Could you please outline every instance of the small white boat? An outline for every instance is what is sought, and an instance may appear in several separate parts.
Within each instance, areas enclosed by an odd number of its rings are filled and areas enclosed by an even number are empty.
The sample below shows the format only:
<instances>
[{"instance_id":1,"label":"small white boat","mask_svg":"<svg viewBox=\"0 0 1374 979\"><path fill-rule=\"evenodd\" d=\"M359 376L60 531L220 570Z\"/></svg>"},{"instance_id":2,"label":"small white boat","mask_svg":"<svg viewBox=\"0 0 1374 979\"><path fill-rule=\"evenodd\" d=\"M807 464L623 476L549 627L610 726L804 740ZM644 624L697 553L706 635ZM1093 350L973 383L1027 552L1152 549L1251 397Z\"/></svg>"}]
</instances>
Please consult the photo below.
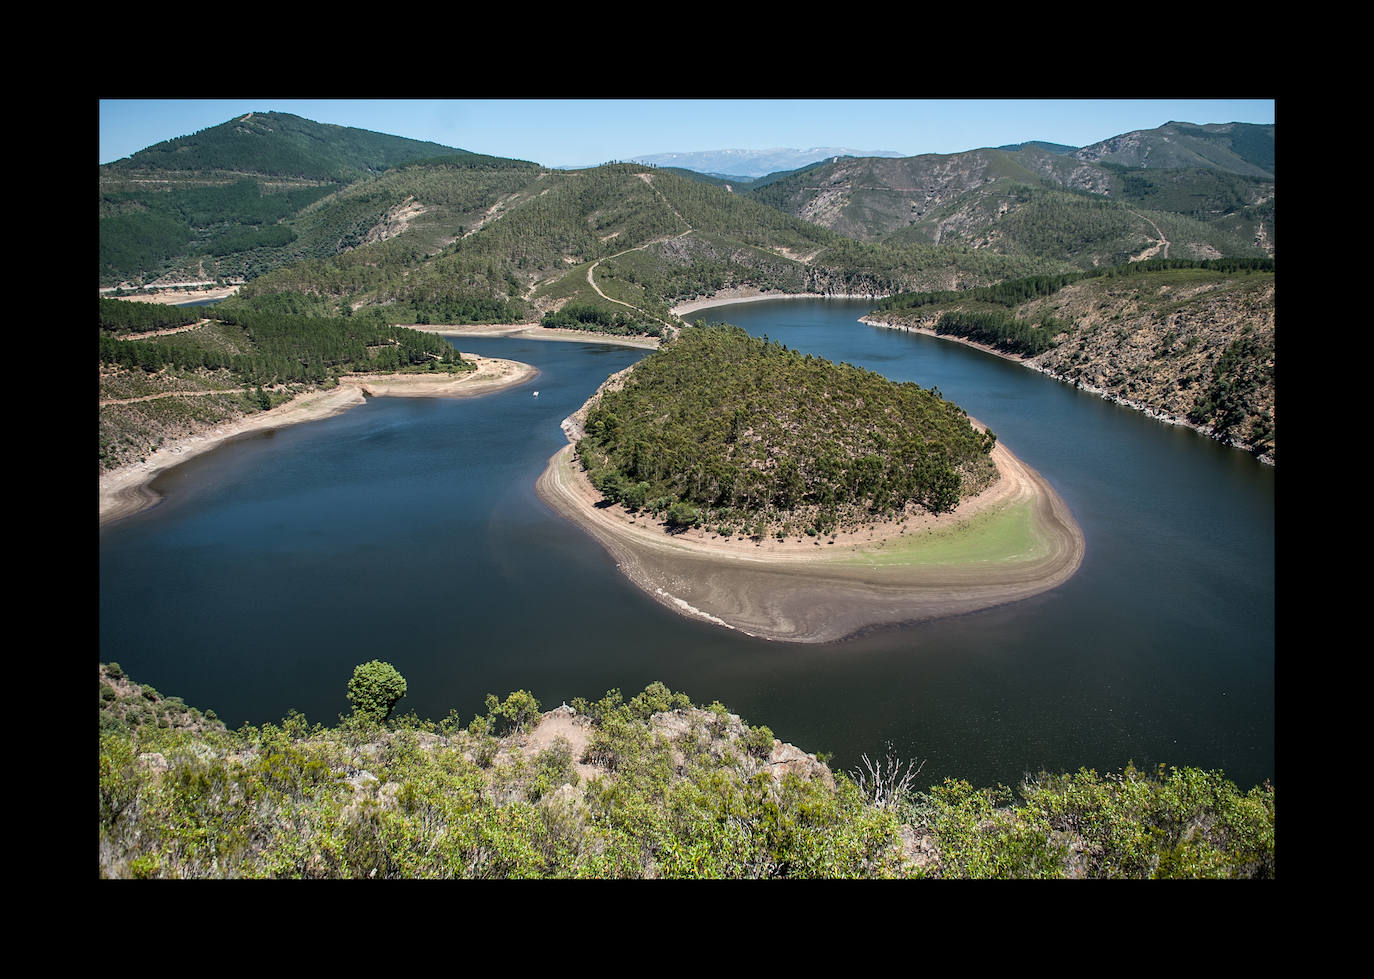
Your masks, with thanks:
<instances>
[{"instance_id":1,"label":"small white boat","mask_svg":"<svg viewBox=\"0 0 1374 979\"><path fill-rule=\"evenodd\" d=\"M535 390L533 393L534 398L539 396L539 391Z\"/></svg>"}]
</instances>

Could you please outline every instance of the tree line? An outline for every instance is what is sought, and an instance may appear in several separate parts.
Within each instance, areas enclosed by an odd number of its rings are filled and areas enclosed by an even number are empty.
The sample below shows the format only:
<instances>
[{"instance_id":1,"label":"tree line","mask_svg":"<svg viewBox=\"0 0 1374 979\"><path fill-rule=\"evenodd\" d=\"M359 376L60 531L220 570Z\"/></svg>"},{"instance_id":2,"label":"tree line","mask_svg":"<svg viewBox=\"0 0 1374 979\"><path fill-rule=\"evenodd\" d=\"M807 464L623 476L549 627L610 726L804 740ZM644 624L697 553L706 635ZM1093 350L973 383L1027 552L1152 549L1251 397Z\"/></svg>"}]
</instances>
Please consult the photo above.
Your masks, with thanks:
<instances>
[{"instance_id":1,"label":"tree line","mask_svg":"<svg viewBox=\"0 0 1374 979\"><path fill-rule=\"evenodd\" d=\"M137 333L168 329L196 323L203 314L198 310L162 304L136 302L100 297L100 308L99 325L101 330L116 333Z\"/></svg>"}]
</instances>

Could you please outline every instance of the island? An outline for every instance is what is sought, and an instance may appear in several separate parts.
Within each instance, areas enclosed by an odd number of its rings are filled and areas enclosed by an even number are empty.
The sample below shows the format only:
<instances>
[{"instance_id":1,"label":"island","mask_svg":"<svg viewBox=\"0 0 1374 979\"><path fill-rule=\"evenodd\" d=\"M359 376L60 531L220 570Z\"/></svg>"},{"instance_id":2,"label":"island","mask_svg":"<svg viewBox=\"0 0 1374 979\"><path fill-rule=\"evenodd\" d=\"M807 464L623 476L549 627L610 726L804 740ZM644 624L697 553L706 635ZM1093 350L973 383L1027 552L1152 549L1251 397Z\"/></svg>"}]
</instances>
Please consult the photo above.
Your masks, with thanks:
<instances>
[{"instance_id":1,"label":"island","mask_svg":"<svg viewBox=\"0 0 1374 979\"><path fill-rule=\"evenodd\" d=\"M625 575L655 600L679 613L769 640L831 642L869 629L973 611L1039 594L1066 582L1082 564L1085 539L1068 508L1046 480L998 443L995 435L933 390L799 352L730 326L687 328L645 359L613 376L563 426L570 444L553 456L535 487L542 500L604 545Z\"/></svg>"}]
</instances>

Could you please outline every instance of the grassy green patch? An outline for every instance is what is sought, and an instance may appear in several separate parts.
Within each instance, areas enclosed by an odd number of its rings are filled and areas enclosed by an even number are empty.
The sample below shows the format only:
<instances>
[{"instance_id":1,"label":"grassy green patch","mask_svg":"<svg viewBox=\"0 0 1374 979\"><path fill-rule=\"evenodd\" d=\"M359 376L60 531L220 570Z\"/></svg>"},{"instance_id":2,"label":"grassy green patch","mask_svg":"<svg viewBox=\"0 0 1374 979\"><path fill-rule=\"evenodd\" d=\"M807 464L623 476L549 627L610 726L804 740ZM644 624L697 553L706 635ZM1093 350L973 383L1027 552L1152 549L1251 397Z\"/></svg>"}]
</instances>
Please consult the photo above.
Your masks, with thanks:
<instances>
[{"instance_id":1,"label":"grassy green patch","mask_svg":"<svg viewBox=\"0 0 1374 979\"><path fill-rule=\"evenodd\" d=\"M1031 502L1023 502L976 515L966 522L941 529L909 533L888 541L882 546L863 550L857 555L840 559L836 563L870 566L947 566L1031 560L1043 552L1043 543L1034 532Z\"/></svg>"}]
</instances>

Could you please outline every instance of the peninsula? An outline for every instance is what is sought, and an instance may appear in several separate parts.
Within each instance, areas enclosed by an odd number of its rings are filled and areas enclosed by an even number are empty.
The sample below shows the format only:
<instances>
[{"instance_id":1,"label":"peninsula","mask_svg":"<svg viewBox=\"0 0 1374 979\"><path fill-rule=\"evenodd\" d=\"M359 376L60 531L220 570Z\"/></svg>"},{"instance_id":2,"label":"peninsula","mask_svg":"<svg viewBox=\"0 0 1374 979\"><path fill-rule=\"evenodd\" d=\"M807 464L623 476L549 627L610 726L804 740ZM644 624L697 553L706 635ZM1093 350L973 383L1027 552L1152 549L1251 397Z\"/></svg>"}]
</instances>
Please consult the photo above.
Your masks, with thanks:
<instances>
[{"instance_id":1,"label":"peninsula","mask_svg":"<svg viewBox=\"0 0 1374 979\"><path fill-rule=\"evenodd\" d=\"M102 298L100 302L100 524L130 515L158 501L149 484L161 472L232 439L255 432L327 417L374 396L466 397L493 392L532 379L538 372L529 365L508 360L464 356L442 339L385 324L372 314L341 318L312 318L280 313L219 309L203 320L200 311Z\"/></svg>"},{"instance_id":2,"label":"peninsula","mask_svg":"<svg viewBox=\"0 0 1374 979\"><path fill-rule=\"evenodd\" d=\"M492 393L532 380L538 373L537 369L521 362L467 355L464 359L477 369L457 374L348 374L340 377L337 386L307 391L268 410L228 420L166 443L144 459L101 474L99 481L100 525L129 516L157 503L161 497L149 485L164 471L237 438L288 425L324 419L363 403L368 397L473 397Z\"/></svg>"},{"instance_id":3,"label":"peninsula","mask_svg":"<svg viewBox=\"0 0 1374 979\"><path fill-rule=\"evenodd\" d=\"M798 353L727 327L686 329L654 354L609 379L563 426L571 444L554 455L535 488L547 504L588 531L612 554L625 575L657 601L683 614L768 639L827 643L869 628L967 612L1035 595L1065 582L1082 563L1083 534L1055 490L959 408L914 384L896 384L874 373Z\"/></svg>"}]
</instances>

